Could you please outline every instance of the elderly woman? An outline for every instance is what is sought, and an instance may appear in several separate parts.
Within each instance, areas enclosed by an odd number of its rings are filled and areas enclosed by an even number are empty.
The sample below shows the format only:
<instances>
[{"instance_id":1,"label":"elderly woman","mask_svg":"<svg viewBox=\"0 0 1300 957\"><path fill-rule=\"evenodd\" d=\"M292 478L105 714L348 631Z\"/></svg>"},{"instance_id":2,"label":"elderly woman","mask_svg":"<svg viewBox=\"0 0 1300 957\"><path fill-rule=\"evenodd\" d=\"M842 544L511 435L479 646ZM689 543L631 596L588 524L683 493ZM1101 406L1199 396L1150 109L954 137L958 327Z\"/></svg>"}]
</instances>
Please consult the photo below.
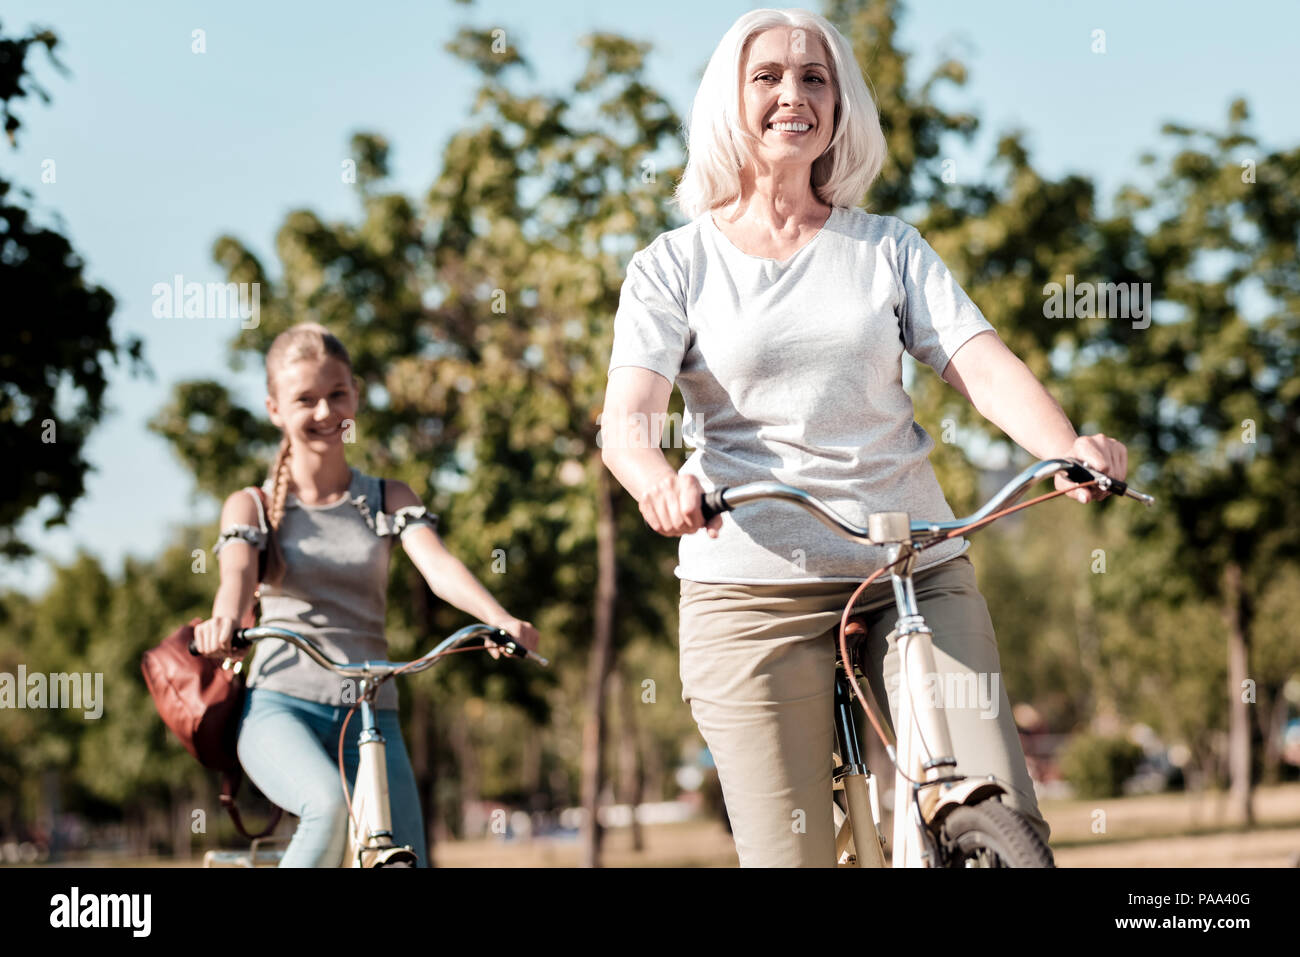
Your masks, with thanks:
<instances>
[{"instance_id":1,"label":"elderly woman","mask_svg":"<svg viewBox=\"0 0 1300 957\"><path fill-rule=\"evenodd\" d=\"M700 508L702 490L766 479L793 484L827 501L849 520L863 525L871 511L899 510L934 521L954 518L927 460L934 443L916 421L900 375L903 349L929 366L1035 457L1074 456L1116 477L1126 475L1125 446L1102 435L1080 437L1052 397L1005 345L914 226L856 207L882 166L886 146L875 107L847 40L825 18L802 11L757 10L741 17L724 36L706 68L689 120L689 160L676 197L690 224L666 233L631 258L618 309L604 414L604 460L656 532L680 537L680 665L683 695L716 762L741 866L833 866L832 784L834 643L840 613L859 582L884 563L884 549L845 541L800 509L765 501L705 523ZM925 551L913 571L919 610L933 629L938 670L977 674L997 696L993 707L948 707L952 739L963 773L993 774L1007 787L1006 803L1024 813L1046 843L1050 828L1041 816L1002 682L995 634L962 537ZM868 616L872 690L897 714L897 658L891 585L885 580L869 588L856 608ZM661 420L675 381L683 393L693 454L678 474L635 424ZM1094 488L1071 493L1083 503L1103 496Z\"/></svg>"}]
</instances>

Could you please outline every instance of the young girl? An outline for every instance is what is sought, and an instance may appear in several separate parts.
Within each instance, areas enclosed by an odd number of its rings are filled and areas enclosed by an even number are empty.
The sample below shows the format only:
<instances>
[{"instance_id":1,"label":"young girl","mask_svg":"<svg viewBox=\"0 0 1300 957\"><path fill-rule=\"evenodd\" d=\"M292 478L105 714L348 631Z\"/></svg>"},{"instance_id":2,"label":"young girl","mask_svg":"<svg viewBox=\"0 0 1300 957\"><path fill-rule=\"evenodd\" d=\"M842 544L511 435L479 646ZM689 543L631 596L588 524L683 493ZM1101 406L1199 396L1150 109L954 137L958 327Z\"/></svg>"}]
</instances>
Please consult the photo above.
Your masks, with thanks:
<instances>
[{"instance_id":1,"label":"young girl","mask_svg":"<svg viewBox=\"0 0 1300 957\"><path fill-rule=\"evenodd\" d=\"M358 410L359 398L349 356L340 341L319 324L299 324L278 335L267 354L267 412L285 435L264 489L269 501L269 543L258 497L242 489L224 502L218 544L221 578L211 618L195 627L195 646L209 656L230 656L232 631L241 623L250 626L260 550L269 545L261 601L261 625L283 627L315 639L329 657L349 661L388 658L384 627L389 556L396 537L437 596L479 620L502 629L534 651L539 637L531 624L510 616L444 546L435 531L436 522L407 484L366 475L347 465L342 434ZM339 866L346 846L347 810L335 758L340 728L354 698L344 702L344 680L320 667L283 640L260 640L248 678L248 691L238 739L238 756L249 777L270 800L301 819L280 866ZM387 771L395 843L411 845L425 867L426 848L419 797L398 722L396 685L383 684L376 699L376 721L387 742ZM355 736L345 742L345 771L354 782L359 760Z\"/></svg>"}]
</instances>

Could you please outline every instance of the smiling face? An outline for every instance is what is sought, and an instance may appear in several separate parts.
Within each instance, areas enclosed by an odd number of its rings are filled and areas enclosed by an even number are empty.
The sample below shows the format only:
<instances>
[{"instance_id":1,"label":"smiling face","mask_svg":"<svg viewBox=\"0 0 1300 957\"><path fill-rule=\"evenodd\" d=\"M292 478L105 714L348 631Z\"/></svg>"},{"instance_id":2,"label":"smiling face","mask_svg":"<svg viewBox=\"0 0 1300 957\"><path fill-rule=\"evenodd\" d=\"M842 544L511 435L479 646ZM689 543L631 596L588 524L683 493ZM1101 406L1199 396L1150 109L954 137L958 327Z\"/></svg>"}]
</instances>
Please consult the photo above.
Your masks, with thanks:
<instances>
[{"instance_id":1,"label":"smiling face","mask_svg":"<svg viewBox=\"0 0 1300 957\"><path fill-rule=\"evenodd\" d=\"M341 444L344 424L355 419L359 401L348 366L337 358L327 357L323 359L301 359L287 363L276 373L274 395L267 396L267 408L270 419L288 435L292 443L321 453Z\"/></svg>"},{"instance_id":2,"label":"smiling face","mask_svg":"<svg viewBox=\"0 0 1300 957\"><path fill-rule=\"evenodd\" d=\"M740 104L742 125L760 141L755 156L760 163L768 166L801 165L809 167L828 148L832 136L838 95L828 51L818 35L802 28L776 27L757 34L750 42L743 59Z\"/></svg>"}]
</instances>

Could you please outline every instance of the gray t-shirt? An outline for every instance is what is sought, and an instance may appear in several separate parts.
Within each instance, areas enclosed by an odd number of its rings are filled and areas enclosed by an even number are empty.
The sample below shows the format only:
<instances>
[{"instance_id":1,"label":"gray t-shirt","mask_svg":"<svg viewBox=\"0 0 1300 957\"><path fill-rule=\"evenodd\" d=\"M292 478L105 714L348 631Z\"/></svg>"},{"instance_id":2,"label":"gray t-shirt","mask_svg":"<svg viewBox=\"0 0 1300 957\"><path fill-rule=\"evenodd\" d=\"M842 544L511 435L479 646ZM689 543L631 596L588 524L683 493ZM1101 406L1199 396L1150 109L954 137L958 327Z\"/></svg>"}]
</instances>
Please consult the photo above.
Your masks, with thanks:
<instances>
[{"instance_id":1,"label":"gray t-shirt","mask_svg":"<svg viewBox=\"0 0 1300 957\"><path fill-rule=\"evenodd\" d=\"M823 228L792 257L782 262L745 254L726 238L708 213L661 236L631 258L618 307L610 368L633 366L649 369L678 384L686 404L681 437L694 451L680 471L696 476L705 490L767 479L791 484L822 499L848 521L864 526L871 511L906 511L915 519L943 521L954 518L927 458L935 443L917 423L901 378L903 350L942 374L951 356L972 336L992 328L916 229L896 218L836 206ZM885 564L885 548L847 541L795 504L762 500L728 512L716 541L701 532L681 537L677 576L692 581L755 584L822 581L859 581ZM917 569L961 555L970 543L957 537L921 553Z\"/></svg>"},{"instance_id":2,"label":"gray t-shirt","mask_svg":"<svg viewBox=\"0 0 1300 957\"><path fill-rule=\"evenodd\" d=\"M392 545L413 527L423 524L436 529L436 518L420 506L403 507L392 513L381 512L380 479L351 469L352 479L346 494L337 502L324 505L304 505L290 492L277 534L287 566L282 584L262 586L260 625L280 627L311 637L336 661L386 660L388 656L385 627L388 574ZM275 638L257 642L247 680L247 687L270 690L337 707L356 703L354 684L350 702L344 699L344 678L320 666L294 646ZM236 537L260 549L267 543L265 529L238 525L222 530L214 552ZM376 708L395 709L398 705L396 681L388 681L378 690ZM263 488L270 500L270 481Z\"/></svg>"}]
</instances>

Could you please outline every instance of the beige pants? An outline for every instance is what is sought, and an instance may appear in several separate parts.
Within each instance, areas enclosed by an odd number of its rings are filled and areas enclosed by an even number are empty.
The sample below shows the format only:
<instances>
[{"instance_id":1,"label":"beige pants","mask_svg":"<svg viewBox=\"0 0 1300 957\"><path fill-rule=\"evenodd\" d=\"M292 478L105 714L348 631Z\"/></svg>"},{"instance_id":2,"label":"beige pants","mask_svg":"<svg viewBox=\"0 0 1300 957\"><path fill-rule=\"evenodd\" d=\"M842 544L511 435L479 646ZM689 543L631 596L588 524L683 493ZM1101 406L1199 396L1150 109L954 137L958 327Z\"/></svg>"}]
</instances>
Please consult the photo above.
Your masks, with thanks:
<instances>
[{"instance_id":1,"label":"beige pants","mask_svg":"<svg viewBox=\"0 0 1300 957\"><path fill-rule=\"evenodd\" d=\"M716 764L741 866L834 866L834 834L832 810L833 693L839 618L855 587L845 583L799 583L788 585L705 584L682 580L680 604L680 668L684 697ZM917 605L932 631L936 672L927 685L942 697L960 774L995 776L1008 790L1002 801L1025 814L1046 843L1051 830L1039 811L1001 674L994 630L969 557L960 555L913 574ZM854 613L865 613L869 626L866 651L871 689L879 702L888 700L891 725L898 719L898 657L893 629L898 615L889 578L883 576L862 595ZM892 786L892 767L872 770Z\"/></svg>"}]
</instances>

